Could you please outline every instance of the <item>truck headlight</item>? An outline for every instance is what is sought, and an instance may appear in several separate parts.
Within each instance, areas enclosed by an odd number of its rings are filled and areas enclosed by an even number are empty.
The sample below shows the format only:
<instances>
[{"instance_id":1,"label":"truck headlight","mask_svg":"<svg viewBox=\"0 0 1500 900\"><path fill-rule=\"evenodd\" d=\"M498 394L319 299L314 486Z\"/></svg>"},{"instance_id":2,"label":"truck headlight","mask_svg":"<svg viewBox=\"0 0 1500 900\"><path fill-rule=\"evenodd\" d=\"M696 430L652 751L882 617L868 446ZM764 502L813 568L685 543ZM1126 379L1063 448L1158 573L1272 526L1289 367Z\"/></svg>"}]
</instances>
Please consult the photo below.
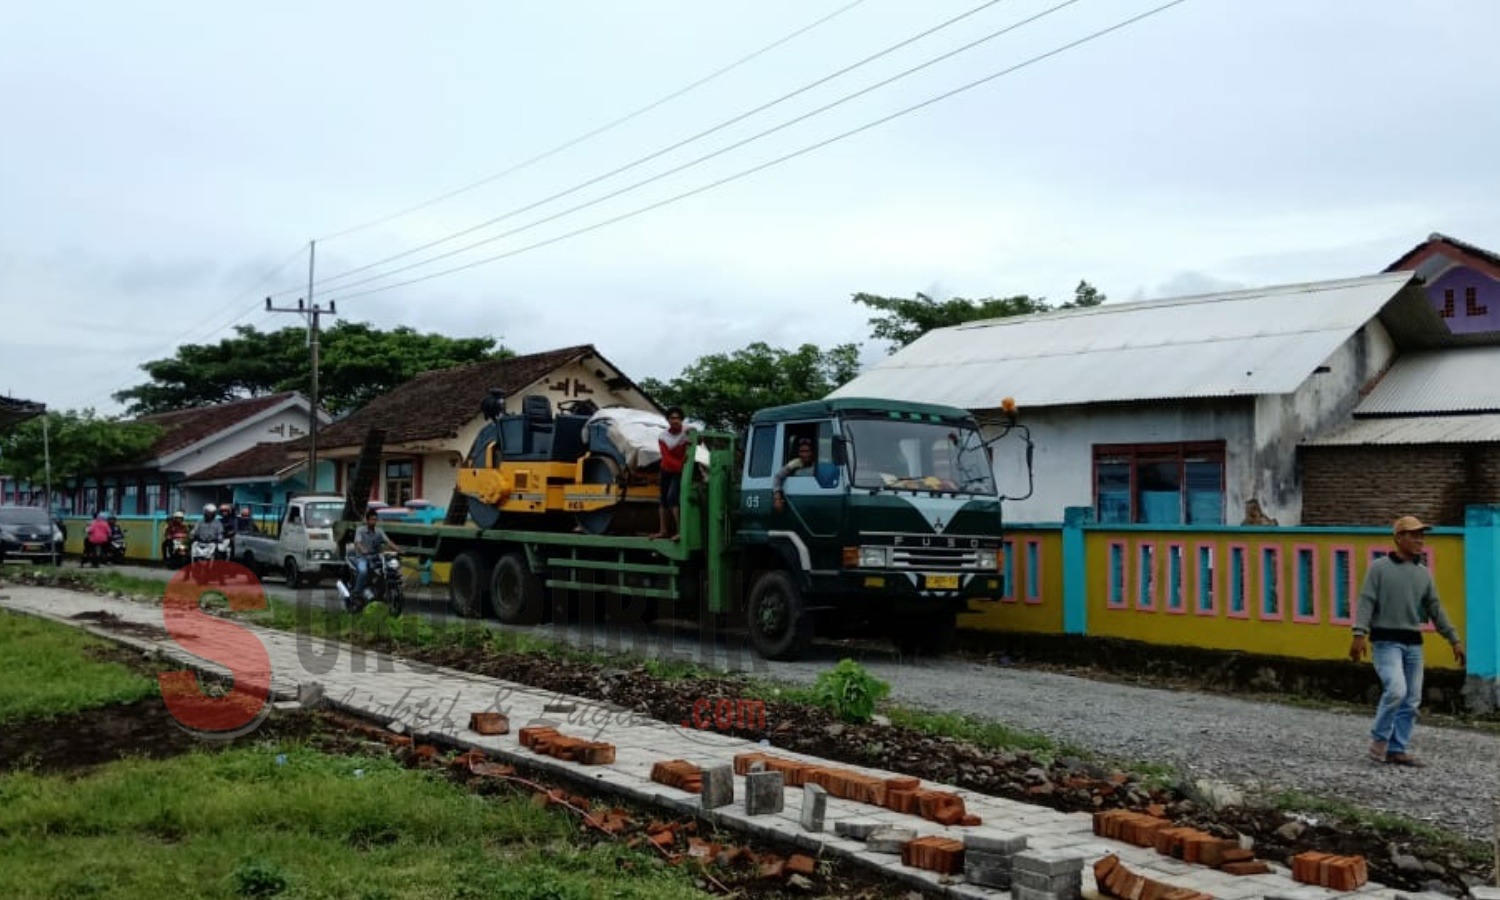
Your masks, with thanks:
<instances>
[{"instance_id":1,"label":"truck headlight","mask_svg":"<svg viewBox=\"0 0 1500 900\"><path fill-rule=\"evenodd\" d=\"M989 550L981 549L977 556L977 567L982 570L998 570L1004 550Z\"/></svg>"},{"instance_id":2,"label":"truck headlight","mask_svg":"<svg viewBox=\"0 0 1500 900\"><path fill-rule=\"evenodd\" d=\"M859 551L859 568L887 568L890 564L890 548L882 546L860 546Z\"/></svg>"}]
</instances>

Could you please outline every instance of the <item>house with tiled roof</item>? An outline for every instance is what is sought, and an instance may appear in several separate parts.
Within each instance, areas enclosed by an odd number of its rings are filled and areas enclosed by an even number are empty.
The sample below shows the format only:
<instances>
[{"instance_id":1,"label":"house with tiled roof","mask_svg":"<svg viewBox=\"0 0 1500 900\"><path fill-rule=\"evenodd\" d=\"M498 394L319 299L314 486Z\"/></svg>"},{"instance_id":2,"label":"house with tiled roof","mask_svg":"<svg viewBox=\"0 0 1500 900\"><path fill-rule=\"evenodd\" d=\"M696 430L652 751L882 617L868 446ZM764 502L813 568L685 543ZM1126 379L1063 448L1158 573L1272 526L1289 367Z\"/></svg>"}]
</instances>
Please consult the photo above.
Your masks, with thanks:
<instances>
[{"instance_id":1,"label":"house with tiled roof","mask_svg":"<svg viewBox=\"0 0 1500 900\"><path fill-rule=\"evenodd\" d=\"M162 428L161 435L139 461L98 473L74 473L64 478L63 507L82 515L98 510L112 510L124 515L151 515L176 509L236 500L233 490L223 483L198 483L197 476L262 444L289 442L308 434L310 402L299 392L282 392L218 404L143 416L135 420ZM323 424L332 420L324 413L320 413Z\"/></svg>"},{"instance_id":2,"label":"house with tiled roof","mask_svg":"<svg viewBox=\"0 0 1500 900\"><path fill-rule=\"evenodd\" d=\"M523 396L544 395L554 408L572 401L590 400L600 408L618 406L662 412L658 405L593 346L587 344L426 372L375 400L319 433L319 455L335 465L335 489L341 491L349 480L366 436L373 427L386 433L380 474L375 480L371 498L396 506L419 497L441 506L448 502L456 482L456 472L484 423L479 404L493 390L504 392L506 412L519 412Z\"/></svg>"}]
</instances>

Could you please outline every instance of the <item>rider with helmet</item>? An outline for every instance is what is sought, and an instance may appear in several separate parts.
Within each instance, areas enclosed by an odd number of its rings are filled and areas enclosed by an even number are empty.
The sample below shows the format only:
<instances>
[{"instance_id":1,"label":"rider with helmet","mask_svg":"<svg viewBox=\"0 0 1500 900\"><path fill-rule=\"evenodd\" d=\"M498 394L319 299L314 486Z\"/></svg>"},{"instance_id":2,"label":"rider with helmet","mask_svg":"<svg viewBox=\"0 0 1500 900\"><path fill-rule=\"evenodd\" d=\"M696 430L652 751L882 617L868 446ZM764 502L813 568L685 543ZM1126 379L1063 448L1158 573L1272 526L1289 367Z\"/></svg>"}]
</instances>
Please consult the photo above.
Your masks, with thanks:
<instances>
[{"instance_id":1,"label":"rider with helmet","mask_svg":"<svg viewBox=\"0 0 1500 900\"><path fill-rule=\"evenodd\" d=\"M210 503L203 508L203 519L196 523L191 535L194 542L204 542L217 544L224 536L223 524L217 518L218 509L214 504Z\"/></svg>"},{"instance_id":2,"label":"rider with helmet","mask_svg":"<svg viewBox=\"0 0 1500 900\"><path fill-rule=\"evenodd\" d=\"M174 541L186 541L189 536L189 530L186 524L184 511L179 510L174 512L166 524L164 531L164 538L162 544L162 559L167 560L171 559Z\"/></svg>"}]
</instances>

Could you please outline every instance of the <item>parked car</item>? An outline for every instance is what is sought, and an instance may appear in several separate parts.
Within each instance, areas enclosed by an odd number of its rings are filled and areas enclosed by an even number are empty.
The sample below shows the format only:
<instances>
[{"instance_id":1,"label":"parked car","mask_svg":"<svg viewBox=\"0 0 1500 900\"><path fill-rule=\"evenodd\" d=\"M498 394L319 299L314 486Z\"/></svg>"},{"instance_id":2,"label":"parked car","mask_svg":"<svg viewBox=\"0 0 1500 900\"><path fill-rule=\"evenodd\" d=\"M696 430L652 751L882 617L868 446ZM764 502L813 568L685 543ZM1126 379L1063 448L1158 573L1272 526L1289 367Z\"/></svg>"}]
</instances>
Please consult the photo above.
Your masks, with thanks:
<instances>
[{"instance_id":1,"label":"parked car","mask_svg":"<svg viewBox=\"0 0 1500 900\"><path fill-rule=\"evenodd\" d=\"M13 506L0 506L0 561L28 560L35 561L48 561L55 555L60 559L63 552L64 537L47 510L35 507Z\"/></svg>"},{"instance_id":2,"label":"parked car","mask_svg":"<svg viewBox=\"0 0 1500 900\"><path fill-rule=\"evenodd\" d=\"M236 533L234 554L236 560L257 573L281 572L289 587L294 589L317 582L323 576L337 576L342 570L344 564L334 540L334 528L342 514L345 500L339 495L305 495L290 498L275 537L255 530Z\"/></svg>"}]
</instances>

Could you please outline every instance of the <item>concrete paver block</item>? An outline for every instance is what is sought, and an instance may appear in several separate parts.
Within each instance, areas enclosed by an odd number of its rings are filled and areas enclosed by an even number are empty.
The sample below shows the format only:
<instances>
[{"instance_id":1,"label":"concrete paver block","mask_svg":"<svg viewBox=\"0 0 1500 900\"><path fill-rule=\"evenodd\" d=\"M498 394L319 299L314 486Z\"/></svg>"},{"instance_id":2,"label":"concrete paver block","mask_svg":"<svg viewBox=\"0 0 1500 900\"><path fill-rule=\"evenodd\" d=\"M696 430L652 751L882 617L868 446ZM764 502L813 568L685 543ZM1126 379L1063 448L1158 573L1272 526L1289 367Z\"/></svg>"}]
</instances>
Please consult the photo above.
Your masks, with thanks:
<instances>
[{"instance_id":1,"label":"concrete paver block","mask_svg":"<svg viewBox=\"0 0 1500 900\"><path fill-rule=\"evenodd\" d=\"M823 832L828 796L827 790L816 784L806 784L803 791L801 815L801 824L804 830L811 832Z\"/></svg>"},{"instance_id":2,"label":"concrete paver block","mask_svg":"<svg viewBox=\"0 0 1500 900\"><path fill-rule=\"evenodd\" d=\"M1046 850L1033 848L1017 853L1013 861L1017 872L1025 871L1045 876L1068 874L1078 875L1083 869L1084 859L1081 855L1064 850Z\"/></svg>"},{"instance_id":3,"label":"concrete paver block","mask_svg":"<svg viewBox=\"0 0 1500 900\"><path fill-rule=\"evenodd\" d=\"M751 771L746 776L746 814L753 816L780 812L784 809L785 795L784 777L780 771Z\"/></svg>"},{"instance_id":4,"label":"concrete paver block","mask_svg":"<svg viewBox=\"0 0 1500 900\"><path fill-rule=\"evenodd\" d=\"M1028 848L1028 836L1016 833L989 830L964 833L963 839L966 851L978 851L982 853L994 854L1008 857Z\"/></svg>"},{"instance_id":5,"label":"concrete paver block","mask_svg":"<svg viewBox=\"0 0 1500 900\"><path fill-rule=\"evenodd\" d=\"M890 826L886 823L873 821L841 820L835 822L835 834L862 841L867 840L871 833Z\"/></svg>"},{"instance_id":6,"label":"concrete paver block","mask_svg":"<svg viewBox=\"0 0 1500 900\"><path fill-rule=\"evenodd\" d=\"M873 831L866 839L867 846L870 851L883 854L900 854L903 846L908 842L916 838L916 830L909 828L889 827Z\"/></svg>"},{"instance_id":7,"label":"concrete paver block","mask_svg":"<svg viewBox=\"0 0 1500 900\"><path fill-rule=\"evenodd\" d=\"M704 809L714 809L730 805L734 802L734 775L732 766L725 765L702 769L701 801Z\"/></svg>"}]
</instances>

